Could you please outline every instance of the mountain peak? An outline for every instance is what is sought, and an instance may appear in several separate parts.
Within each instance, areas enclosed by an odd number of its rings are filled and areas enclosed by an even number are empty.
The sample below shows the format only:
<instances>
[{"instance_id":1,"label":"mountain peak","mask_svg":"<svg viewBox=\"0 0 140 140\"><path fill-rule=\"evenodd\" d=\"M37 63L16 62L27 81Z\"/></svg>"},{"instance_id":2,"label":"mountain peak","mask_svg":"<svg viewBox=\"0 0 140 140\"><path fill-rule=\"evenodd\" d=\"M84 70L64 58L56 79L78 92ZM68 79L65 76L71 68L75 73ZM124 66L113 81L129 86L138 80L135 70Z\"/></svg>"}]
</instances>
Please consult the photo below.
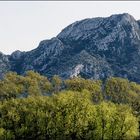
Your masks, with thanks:
<instances>
[{"instance_id":1,"label":"mountain peak","mask_svg":"<svg viewBox=\"0 0 140 140\"><path fill-rule=\"evenodd\" d=\"M123 28L125 26L129 28L129 29L124 30L127 32L127 31L132 29L135 30L139 30L139 26L137 22L134 18L134 17L127 13L122 13L124 14L116 14L106 18L99 17L97 18L90 18L82 20L75 22L72 24L63 29L57 37L62 40L65 41L76 41L80 39L84 40L88 40L93 38L97 39L98 35L99 37L100 38L108 34L107 32L111 32L116 28L120 28L122 29L117 29L121 31Z\"/></svg>"},{"instance_id":2,"label":"mountain peak","mask_svg":"<svg viewBox=\"0 0 140 140\"><path fill-rule=\"evenodd\" d=\"M120 15L122 19L122 21L132 24L135 22L137 22L133 16L127 13L122 13L124 14L120 14Z\"/></svg>"},{"instance_id":3,"label":"mountain peak","mask_svg":"<svg viewBox=\"0 0 140 140\"><path fill-rule=\"evenodd\" d=\"M120 14L114 14L109 17L115 16L118 17L120 16L121 17L134 17L128 13L122 13Z\"/></svg>"},{"instance_id":4,"label":"mountain peak","mask_svg":"<svg viewBox=\"0 0 140 140\"><path fill-rule=\"evenodd\" d=\"M21 58L21 56L26 52L22 52L19 50L14 51L11 55L11 58L15 60L17 60Z\"/></svg>"},{"instance_id":5,"label":"mountain peak","mask_svg":"<svg viewBox=\"0 0 140 140\"><path fill-rule=\"evenodd\" d=\"M134 81L140 83L140 28L140 21L136 21L133 16L127 13L121 14L116 14L109 17L104 17L88 18L83 20L77 21L71 24L65 28L55 37L49 40L44 40L40 42L39 46L35 49L31 51L27 52L22 52L18 51L14 52L11 56L5 58L10 60L4 61L0 57L1 67L6 63L5 68L6 69L15 71L21 74L28 70L34 70L40 73L45 75L50 76L57 74L63 78L80 75L85 78L98 79L104 79L111 76L115 76L124 77Z\"/></svg>"}]
</instances>

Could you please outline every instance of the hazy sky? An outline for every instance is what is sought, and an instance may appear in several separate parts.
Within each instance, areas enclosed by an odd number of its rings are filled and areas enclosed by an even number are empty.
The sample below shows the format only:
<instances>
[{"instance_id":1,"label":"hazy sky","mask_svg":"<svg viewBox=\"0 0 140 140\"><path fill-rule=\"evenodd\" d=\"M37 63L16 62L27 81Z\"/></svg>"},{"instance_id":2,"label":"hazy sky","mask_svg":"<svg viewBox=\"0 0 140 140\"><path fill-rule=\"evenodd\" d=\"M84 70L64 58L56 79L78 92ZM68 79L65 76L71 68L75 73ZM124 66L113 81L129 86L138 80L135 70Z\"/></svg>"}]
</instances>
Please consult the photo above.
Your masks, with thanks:
<instances>
[{"instance_id":1,"label":"hazy sky","mask_svg":"<svg viewBox=\"0 0 140 140\"><path fill-rule=\"evenodd\" d=\"M76 1L78 2L71 1L67 2L62 1L54 2L56 1L48 2L22 1L19 2L15 1L8 2L1 1L0 4L0 51L6 54L9 54L16 50L27 51L36 48L41 40L48 39L49 39L55 36L65 27L75 21L80 20L86 18L99 17L97 16L104 17L109 16L112 14L124 13L128 13L134 16L135 19L140 19L140 2L136 1L129 1L125 2L121 1L109 1L96 1L92 2Z\"/></svg>"}]
</instances>

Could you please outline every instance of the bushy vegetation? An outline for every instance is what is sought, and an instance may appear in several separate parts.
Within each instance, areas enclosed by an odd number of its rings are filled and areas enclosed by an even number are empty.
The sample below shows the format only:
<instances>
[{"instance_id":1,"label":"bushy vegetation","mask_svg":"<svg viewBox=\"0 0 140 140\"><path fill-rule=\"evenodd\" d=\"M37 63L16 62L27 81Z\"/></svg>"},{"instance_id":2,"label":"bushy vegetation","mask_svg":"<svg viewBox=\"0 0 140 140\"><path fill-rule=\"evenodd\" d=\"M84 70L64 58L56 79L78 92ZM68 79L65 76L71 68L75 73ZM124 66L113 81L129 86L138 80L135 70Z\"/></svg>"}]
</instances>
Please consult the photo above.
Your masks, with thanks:
<instances>
[{"instance_id":1,"label":"bushy vegetation","mask_svg":"<svg viewBox=\"0 0 140 140\"><path fill-rule=\"evenodd\" d=\"M48 80L47 77L42 76L37 73L32 71L28 71L24 76L18 75L12 72L6 74L4 78L0 82L0 140L61 140L107 140L105 139L113 140L120 139L118 140L127 139L139 139L139 132L140 100L140 85L136 83L128 81L127 79L117 78L110 78L103 82L99 80L90 80L84 79L80 77L64 80L63 80L57 75Z\"/></svg>"}]
</instances>

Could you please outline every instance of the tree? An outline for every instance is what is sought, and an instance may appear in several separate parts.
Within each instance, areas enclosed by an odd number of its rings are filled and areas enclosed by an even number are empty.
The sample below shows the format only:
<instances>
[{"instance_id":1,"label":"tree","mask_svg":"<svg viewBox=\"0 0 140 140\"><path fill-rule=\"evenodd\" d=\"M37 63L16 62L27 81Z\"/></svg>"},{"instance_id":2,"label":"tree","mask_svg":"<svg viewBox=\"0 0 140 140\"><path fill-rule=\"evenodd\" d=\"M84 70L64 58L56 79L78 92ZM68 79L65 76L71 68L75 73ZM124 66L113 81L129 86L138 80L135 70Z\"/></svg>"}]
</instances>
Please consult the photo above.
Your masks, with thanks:
<instances>
[{"instance_id":1,"label":"tree","mask_svg":"<svg viewBox=\"0 0 140 140\"><path fill-rule=\"evenodd\" d=\"M4 79L0 80L0 98L1 100L13 98L17 98L16 97L24 92L24 88L22 82L22 76L17 75L16 73L10 72L8 73L4 76Z\"/></svg>"},{"instance_id":2,"label":"tree","mask_svg":"<svg viewBox=\"0 0 140 140\"><path fill-rule=\"evenodd\" d=\"M51 91L51 84L47 78L47 77L42 76L38 73L33 71L28 71L25 76L24 81L24 85L26 90L24 91L30 95L40 95L45 94Z\"/></svg>"},{"instance_id":3,"label":"tree","mask_svg":"<svg viewBox=\"0 0 140 140\"><path fill-rule=\"evenodd\" d=\"M139 135L138 126L139 119L140 113L140 85L121 78L111 78L107 80L103 88L102 82L98 80L92 80L80 78L75 78L69 79L64 81L65 87L62 83L62 80L57 76L53 77L51 83L46 77L42 76L38 73L30 71L24 76L20 76L15 73L10 73L6 74L4 78L0 82L0 139L4 140L21 139L39 139L43 140L64 139L72 140L79 139L89 140L95 139L99 140L110 139L135 139ZM20 94L28 93L28 98L18 98ZM59 94L53 94L50 96L43 96L43 95L52 91ZM106 101L103 101L103 92L105 96Z\"/></svg>"},{"instance_id":4,"label":"tree","mask_svg":"<svg viewBox=\"0 0 140 140\"><path fill-rule=\"evenodd\" d=\"M54 75L52 78L52 82L51 80L52 84L53 90L54 93L58 93L59 92L61 88L62 82L61 78L57 75Z\"/></svg>"},{"instance_id":5,"label":"tree","mask_svg":"<svg viewBox=\"0 0 140 140\"><path fill-rule=\"evenodd\" d=\"M49 125L49 131L52 138L52 139L56 139L56 138L60 139L64 138L65 139L79 139L83 137L84 137L84 132L86 131L88 124L88 122L94 120L94 118L90 115L93 114L94 114L94 108L90 99L91 98L91 94L86 90L85 89L82 93L78 92L68 91L64 91L55 96L54 97L54 107L52 116L50 117L51 121L51 125Z\"/></svg>"},{"instance_id":6,"label":"tree","mask_svg":"<svg viewBox=\"0 0 140 140\"><path fill-rule=\"evenodd\" d=\"M94 103L95 103L99 102L103 100L102 87L102 82L99 80L88 80L78 77L76 77L71 79L65 80L66 89L76 91L81 91L85 89L91 92L92 96L92 99Z\"/></svg>"},{"instance_id":7,"label":"tree","mask_svg":"<svg viewBox=\"0 0 140 140\"><path fill-rule=\"evenodd\" d=\"M130 83L128 80L121 78L115 78L113 77L106 80L105 88L105 91L106 99L108 99L114 102L115 103L130 103L134 101L132 100L134 100L139 96L136 92L136 90L134 90L134 84Z\"/></svg>"},{"instance_id":8,"label":"tree","mask_svg":"<svg viewBox=\"0 0 140 140\"><path fill-rule=\"evenodd\" d=\"M96 115L97 120L96 139L133 139L137 137L138 135L138 122L137 118L133 115L131 108L125 105L116 105L110 102L111 103L106 103L104 102L96 106L97 112L97 117Z\"/></svg>"}]
</instances>

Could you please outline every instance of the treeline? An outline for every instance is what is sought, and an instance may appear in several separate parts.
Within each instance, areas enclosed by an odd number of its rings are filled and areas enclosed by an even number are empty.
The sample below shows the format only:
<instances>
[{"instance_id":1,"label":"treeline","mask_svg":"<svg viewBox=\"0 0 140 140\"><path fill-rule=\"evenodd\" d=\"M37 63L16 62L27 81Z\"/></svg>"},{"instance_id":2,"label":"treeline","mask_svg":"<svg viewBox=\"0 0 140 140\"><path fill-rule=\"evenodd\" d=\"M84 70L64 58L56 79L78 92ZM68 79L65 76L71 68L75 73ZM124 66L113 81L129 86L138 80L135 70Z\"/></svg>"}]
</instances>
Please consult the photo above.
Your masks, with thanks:
<instances>
[{"instance_id":1,"label":"treeline","mask_svg":"<svg viewBox=\"0 0 140 140\"><path fill-rule=\"evenodd\" d=\"M93 140L93 139L97 140L112 139L110 140L123 139L139 139L140 115L140 85L134 82L131 82L126 79L118 78L110 78L103 82L99 80L94 80L84 79L80 77L64 80L62 80L59 76L55 76L48 80L47 77L42 76L37 73L32 71L28 71L24 76L18 75L12 72L6 74L2 80L0 80L0 140L69 140Z\"/></svg>"}]
</instances>

